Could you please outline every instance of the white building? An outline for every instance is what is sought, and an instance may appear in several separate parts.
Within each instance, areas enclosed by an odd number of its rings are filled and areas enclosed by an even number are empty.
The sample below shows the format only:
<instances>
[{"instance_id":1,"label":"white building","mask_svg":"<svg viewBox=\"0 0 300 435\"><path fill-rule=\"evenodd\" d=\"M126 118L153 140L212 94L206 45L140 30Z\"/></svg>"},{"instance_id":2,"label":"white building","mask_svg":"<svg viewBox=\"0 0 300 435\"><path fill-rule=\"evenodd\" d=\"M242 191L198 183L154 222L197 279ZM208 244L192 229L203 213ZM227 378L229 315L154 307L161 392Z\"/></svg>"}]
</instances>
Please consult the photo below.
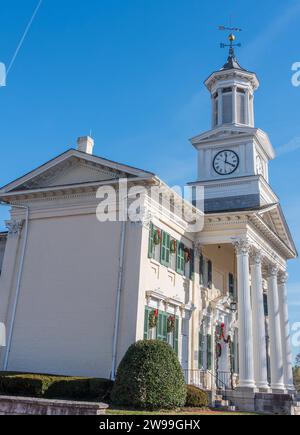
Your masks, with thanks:
<instances>
[{"instance_id":1,"label":"white building","mask_svg":"<svg viewBox=\"0 0 300 435\"><path fill-rule=\"evenodd\" d=\"M114 376L116 368L129 346L137 340L155 338L169 342L177 353L188 380L207 389L238 387L232 395L249 409L261 394L294 393L287 304L287 261L296 257L297 253L277 197L269 184L268 163L276 155L266 133L254 126L254 94L259 85L256 75L240 67L231 48L227 62L221 70L213 73L205 82L212 100L212 129L191 140L198 154L198 179L192 186L205 186L205 221L203 231L187 232L187 221L179 214L180 198L154 174L94 156L92 138L79 138L77 149L71 149L1 189L0 200L11 205L11 220L6 223L8 232L0 234L0 321L7 334L2 341L0 370L106 377ZM98 222L96 212L100 200L96 194L100 186L111 186L117 189L118 201L109 203L117 212L122 202L118 179L126 179L129 187L141 186L146 189L141 199L144 216L143 222ZM173 208L170 213L165 204L150 198L150 190L155 186L172 199ZM192 205L185 203L186 212L192 214L195 210Z\"/></svg>"}]
</instances>

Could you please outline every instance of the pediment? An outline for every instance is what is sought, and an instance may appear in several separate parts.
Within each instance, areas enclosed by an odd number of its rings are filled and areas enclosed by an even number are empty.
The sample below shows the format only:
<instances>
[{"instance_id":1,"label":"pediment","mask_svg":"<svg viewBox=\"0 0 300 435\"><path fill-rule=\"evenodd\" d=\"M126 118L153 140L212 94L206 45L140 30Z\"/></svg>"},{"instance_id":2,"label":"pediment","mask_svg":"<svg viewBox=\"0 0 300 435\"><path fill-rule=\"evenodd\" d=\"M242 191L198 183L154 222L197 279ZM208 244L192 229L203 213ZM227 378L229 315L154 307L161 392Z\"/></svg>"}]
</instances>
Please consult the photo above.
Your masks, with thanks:
<instances>
[{"instance_id":1,"label":"pediment","mask_svg":"<svg viewBox=\"0 0 300 435\"><path fill-rule=\"evenodd\" d=\"M50 187L69 186L69 185L89 183L121 178L126 176L126 174L121 172L91 164L76 158L73 158L56 166L35 177L16 189L18 190L25 189L38 189Z\"/></svg>"},{"instance_id":2,"label":"pediment","mask_svg":"<svg viewBox=\"0 0 300 435\"><path fill-rule=\"evenodd\" d=\"M267 208L259 213L260 217L263 222L272 232L276 234L279 239L284 242L286 246L288 246L297 256L297 251L289 228L282 210L280 204L275 204Z\"/></svg>"},{"instance_id":3,"label":"pediment","mask_svg":"<svg viewBox=\"0 0 300 435\"><path fill-rule=\"evenodd\" d=\"M0 190L0 194L36 190L48 188L66 187L91 183L100 183L104 181L109 181L124 178L150 177L155 175L152 173L118 163L110 161L100 157L93 156L74 150L70 150L65 153L17 180L5 186Z\"/></svg>"},{"instance_id":4,"label":"pediment","mask_svg":"<svg viewBox=\"0 0 300 435\"><path fill-rule=\"evenodd\" d=\"M249 134L254 136L258 130L252 128L246 127L241 128L229 126L227 127L222 126L216 129L213 129L195 137L191 139L192 144L196 146L197 145L203 144L207 142L212 142L216 141L231 138L242 137L244 136L248 138Z\"/></svg>"}]
</instances>

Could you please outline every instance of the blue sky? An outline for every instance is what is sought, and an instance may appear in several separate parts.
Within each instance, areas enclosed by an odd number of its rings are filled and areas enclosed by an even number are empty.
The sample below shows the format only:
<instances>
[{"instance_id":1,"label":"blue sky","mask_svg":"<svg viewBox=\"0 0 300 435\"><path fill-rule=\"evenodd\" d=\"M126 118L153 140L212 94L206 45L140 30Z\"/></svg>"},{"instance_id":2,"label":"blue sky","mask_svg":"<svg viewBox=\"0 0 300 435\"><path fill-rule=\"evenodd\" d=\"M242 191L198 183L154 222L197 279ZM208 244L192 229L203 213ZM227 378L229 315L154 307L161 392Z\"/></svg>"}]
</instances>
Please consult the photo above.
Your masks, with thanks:
<instances>
[{"instance_id":1,"label":"blue sky","mask_svg":"<svg viewBox=\"0 0 300 435\"><path fill-rule=\"evenodd\" d=\"M296 88L291 85L291 67L294 62L300 62L299 34L300 0L277 2L271 0L253 1L250 8L248 1L152 0L44 0L9 74L6 88L0 88L0 129L1 135L0 186L5 184L75 145L77 137L92 132L96 142L95 153L104 157L154 171L171 185L196 179L196 154L187 139L210 128L210 98L202 83L210 73L223 65L227 54L218 44L227 36L217 31L218 24L228 24L230 15L234 24L245 29L240 36L243 47L237 51L239 60L244 67L257 72L262 84L255 98L256 126L266 130L279 154L270 167L272 186L280 198L297 245L300 246L299 164L300 150L300 126L299 117L300 87ZM0 61L9 64L27 24L37 4L38 0L0 0ZM290 317L292 322L300 321L300 261L290 263ZM6 216L1 209L0 222Z\"/></svg>"}]
</instances>

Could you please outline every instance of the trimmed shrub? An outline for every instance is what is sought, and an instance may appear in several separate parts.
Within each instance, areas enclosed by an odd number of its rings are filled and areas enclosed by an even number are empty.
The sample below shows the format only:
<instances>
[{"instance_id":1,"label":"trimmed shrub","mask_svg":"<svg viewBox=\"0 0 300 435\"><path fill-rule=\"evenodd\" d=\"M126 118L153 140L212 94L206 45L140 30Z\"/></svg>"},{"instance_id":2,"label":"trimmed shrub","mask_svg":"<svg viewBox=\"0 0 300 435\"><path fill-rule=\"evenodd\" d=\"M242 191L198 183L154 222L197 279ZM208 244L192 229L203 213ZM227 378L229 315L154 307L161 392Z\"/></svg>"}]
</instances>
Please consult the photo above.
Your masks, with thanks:
<instances>
[{"instance_id":1,"label":"trimmed shrub","mask_svg":"<svg viewBox=\"0 0 300 435\"><path fill-rule=\"evenodd\" d=\"M35 374L27 374L3 372L0 375L0 395L7 395L42 398L55 399L76 400L83 401L87 400L94 401L105 401L109 399L111 390L114 382L105 379L70 377Z\"/></svg>"},{"instance_id":2,"label":"trimmed shrub","mask_svg":"<svg viewBox=\"0 0 300 435\"><path fill-rule=\"evenodd\" d=\"M186 387L182 370L177 356L171 347L164 342L153 340L148 341L140 341L136 343L129 348L118 369L117 376L112 392L111 397L112 403L116 405L145 409L170 409L184 406L186 398Z\"/></svg>"},{"instance_id":3,"label":"trimmed shrub","mask_svg":"<svg viewBox=\"0 0 300 435\"><path fill-rule=\"evenodd\" d=\"M187 390L186 407L197 407L195 408L208 407L209 405L209 399L208 394L204 391L196 387L191 385L187 385Z\"/></svg>"},{"instance_id":4,"label":"trimmed shrub","mask_svg":"<svg viewBox=\"0 0 300 435\"><path fill-rule=\"evenodd\" d=\"M44 397L53 399L60 398L72 400L109 401L111 391L112 390L113 382L108 380L102 379L97 379L72 378L68 379L63 379L55 380L48 388Z\"/></svg>"}]
</instances>

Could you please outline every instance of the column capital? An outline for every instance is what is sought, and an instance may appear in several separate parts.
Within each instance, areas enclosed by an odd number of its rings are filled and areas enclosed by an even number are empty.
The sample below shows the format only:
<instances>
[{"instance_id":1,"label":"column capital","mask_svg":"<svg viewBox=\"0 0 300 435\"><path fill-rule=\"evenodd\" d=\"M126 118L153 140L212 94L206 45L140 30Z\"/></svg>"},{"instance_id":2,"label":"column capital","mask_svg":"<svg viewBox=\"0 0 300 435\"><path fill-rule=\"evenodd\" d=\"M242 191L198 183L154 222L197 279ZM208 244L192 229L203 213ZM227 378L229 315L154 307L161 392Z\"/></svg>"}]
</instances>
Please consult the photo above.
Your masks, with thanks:
<instances>
[{"instance_id":1,"label":"column capital","mask_svg":"<svg viewBox=\"0 0 300 435\"><path fill-rule=\"evenodd\" d=\"M239 239L234 241L235 250L237 255L248 255L250 254L251 246L250 241L246 238L242 239Z\"/></svg>"},{"instance_id":2,"label":"column capital","mask_svg":"<svg viewBox=\"0 0 300 435\"><path fill-rule=\"evenodd\" d=\"M8 234L11 235L15 236L16 235L20 235L24 222L24 220L19 220L11 219L13 220L6 221L5 224L8 231Z\"/></svg>"},{"instance_id":3,"label":"column capital","mask_svg":"<svg viewBox=\"0 0 300 435\"><path fill-rule=\"evenodd\" d=\"M278 276L279 268L278 264L274 263L268 266L268 273L270 277L276 277Z\"/></svg>"},{"instance_id":4,"label":"column capital","mask_svg":"<svg viewBox=\"0 0 300 435\"><path fill-rule=\"evenodd\" d=\"M263 254L262 250L256 248L252 248L250 254L251 264L254 265L261 265L262 263L263 258Z\"/></svg>"},{"instance_id":5,"label":"column capital","mask_svg":"<svg viewBox=\"0 0 300 435\"><path fill-rule=\"evenodd\" d=\"M202 242L196 241L194 245L194 247L196 254L200 257L202 255L203 245L200 243Z\"/></svg>"},{"instance_id":6,"label":"column capital","mask_svg":"<svg viewBox=\"0 0 300 435\"><path fill-rule=\"evenodd\" d=\"M283 285L287 283L289 275L288 274L286 271L281 271L280 273L279 271L278 280L279 284Z\"/></svg>"}]
</instances>

